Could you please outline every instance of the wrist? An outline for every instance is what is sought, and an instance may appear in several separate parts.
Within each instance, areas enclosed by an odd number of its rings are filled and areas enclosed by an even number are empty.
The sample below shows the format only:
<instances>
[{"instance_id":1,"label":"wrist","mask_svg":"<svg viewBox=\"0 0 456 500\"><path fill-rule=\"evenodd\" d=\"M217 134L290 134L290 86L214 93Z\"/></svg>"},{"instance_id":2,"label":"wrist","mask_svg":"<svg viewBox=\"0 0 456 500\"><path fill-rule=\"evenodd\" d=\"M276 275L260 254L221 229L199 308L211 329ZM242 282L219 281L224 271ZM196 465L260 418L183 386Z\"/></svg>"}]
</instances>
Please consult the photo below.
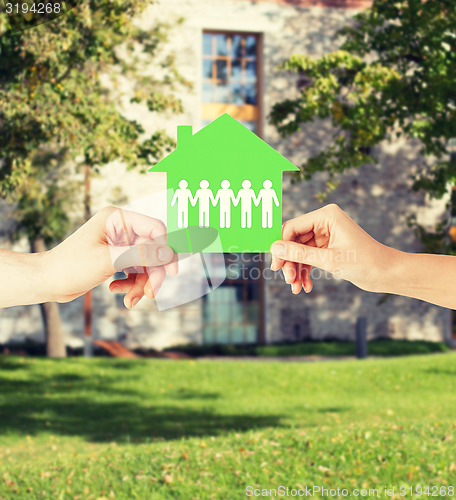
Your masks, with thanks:
<instances>
[{"instance_id":1,"label":"wrist","mask_svg":"<svg viewBox=\"0 0 456 500\"><path fill-rule=\"evenodd\" d=\"M34 259L33 266L34 264L34 272L39 276L40 284L39 288L37 291L39 296L37 303L50 302L55 302L59 300L55 281L63 278L56 273L56 269L54 263L55 259L53 249L47 251L31 254Z\"/></svg>"},{"instance_id":2,"label":"wrist","mask_svg":"<svg viewBox=\"0 0 456 500\"><path fill-rule=\"evenodd\" d=\"M454 309L456 304L456 290L454 286L454 282L456 274L456 257L453 256L417 253L410 253L400 252L395 267L396 270L392 280L392 285L389 291L392 293L422 300L444 307Z\"/></svg>"},{"instance_id":3,"label":"wrist","mask_svg":"<svg viewBox=\"0 0 456 500\"><path fill-rule=\"evenodd\" d=\"M385 274L381 284L383 293L389 293L393 294L414 297L414 291L422 289L425 271L420 260L425 254L417 254L404 252L390 248L388 259L390 264L388 270Z\"/></svg>"},{"instance_id":4,"label":"wrist","mask_svg":"<svg viewBox=\"0 0 456 500\"><path fill-rule=\"evenodd\" d=\"M5 286L0 291L0 307L9 307L21 305L28 305L41 303L50 300L49 274L46 270L46 261L45 252L35 253L22 253L0 250L0 268Z\"/></svg>"},{"instance_id":5,"label":"wrist","mask_svg":"<svg viewBox=\"0 0 456 500\"><path fill-rule=\"evenodd\" d=\"M380 293L390 293L395 294L402 285L401 285L404 275L405 262L409 254L384 245L381 245L377 256L373 260L373 267L377 270L374 287L369 291Z\"/></svg>"}]
</instances>

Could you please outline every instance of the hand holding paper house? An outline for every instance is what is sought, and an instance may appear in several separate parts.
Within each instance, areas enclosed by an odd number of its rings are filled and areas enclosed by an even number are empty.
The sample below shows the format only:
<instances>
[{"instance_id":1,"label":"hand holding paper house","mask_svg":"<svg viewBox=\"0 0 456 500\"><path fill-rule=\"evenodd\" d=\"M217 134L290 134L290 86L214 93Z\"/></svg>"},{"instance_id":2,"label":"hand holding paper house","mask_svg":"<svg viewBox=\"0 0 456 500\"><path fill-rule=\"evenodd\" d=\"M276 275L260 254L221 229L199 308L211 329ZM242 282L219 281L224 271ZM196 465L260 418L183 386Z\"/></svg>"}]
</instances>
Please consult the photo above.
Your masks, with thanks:
<instances>
[{"instance_id":1,"label":"hand holding paper house","mask_svg":"<svg viewBox=\"0 0 456 500\"><path fill-rule=\"evenodd\" d=\"M149 171L167 173L167 187L170 191L167 202L167 220L168 244L177 252L268 252L272 242L281 238L282 218L282 171L299 169L255 134L228 114L224 114L192 136L192 126L178 126L177 149ZM186 240L182 238L182 229L194 226L200 226L201 245L195 237ZM213 228L218 231L221 243L207 246L207 240L204 236L205 228Z\"/></svg>"}]
</instances>

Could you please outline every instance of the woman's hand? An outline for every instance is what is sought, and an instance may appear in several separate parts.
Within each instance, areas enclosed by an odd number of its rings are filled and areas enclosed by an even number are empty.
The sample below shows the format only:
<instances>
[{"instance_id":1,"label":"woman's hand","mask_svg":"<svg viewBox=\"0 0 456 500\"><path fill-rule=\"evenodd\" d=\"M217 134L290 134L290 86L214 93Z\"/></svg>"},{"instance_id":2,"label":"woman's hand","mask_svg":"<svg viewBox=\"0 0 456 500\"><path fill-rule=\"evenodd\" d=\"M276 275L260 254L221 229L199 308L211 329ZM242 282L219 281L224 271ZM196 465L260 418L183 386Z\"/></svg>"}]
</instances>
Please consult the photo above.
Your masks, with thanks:
<instances>
[{"instance_id":1,"label":"woman's hand","mask_svg":"<svg viewBox=\"0 0 456 500\"><path fill-rule=\"evenodd\" d=\"M378 242L370 236L336 205L332 204L288 221L283 226L283 240L275 242L271 247L272 259L271 269L277 271L282 267L286 282L290 284L294 294L298 294L303 288L306 293L311 291L313 286L310 275L311 268L314 266L331 273L338 277L349 281L366 291L388 291L396 263L402 253Z\"/></svg>"}]
</instances>

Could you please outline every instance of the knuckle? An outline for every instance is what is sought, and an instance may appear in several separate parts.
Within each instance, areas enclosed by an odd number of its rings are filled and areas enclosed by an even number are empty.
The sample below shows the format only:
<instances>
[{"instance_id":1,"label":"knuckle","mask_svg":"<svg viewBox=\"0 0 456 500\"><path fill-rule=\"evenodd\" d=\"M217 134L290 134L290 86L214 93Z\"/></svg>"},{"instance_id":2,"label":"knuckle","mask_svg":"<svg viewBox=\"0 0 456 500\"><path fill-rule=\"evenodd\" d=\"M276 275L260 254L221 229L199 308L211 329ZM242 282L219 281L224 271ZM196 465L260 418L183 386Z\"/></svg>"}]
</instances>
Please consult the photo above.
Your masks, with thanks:
<instances>
[{"instance_id":1,"label":"knuckle","mask_svg":"<svg viewBox=\"0 0 456 500\"><path fill-rule=\"evenodd\" d=\"M306 251L304 247L300 245L292 245L290 248L290 256L293 261L298 262L303 262L305 259L306 255Z\"/></svg>"},{"instance_id":2,"label":"knuckle","mask_svg":"<svg viewBox=\"0 0 456 500\"><path fill-rule=\"evenodd\" d=\"M109 228L109 225L113 225L117 219L118 218L119 208L112 206L106 206L100 210L95 216L96 217L101 221L105 221Z\"/></svg>"},{"instance_id":3,"label":"knuckle","mask_svg":"<svg viewBox=\"0 0 456 500\"><path fill-rule=\"evenodd\" d=\"M293 239L294 233L294 223L295 219L293 219L286 221L282 226L282 236L284 240L289 240Z\"/></svg>"},{"instance_id":4,"label":"knuckle","mask_svg":"<svg viewBox=\"0 0 456 500\"><path fill-rule=\"evenodd\" d=\"M166 226L163 221L162 221L159 219L155 219L157 226L161 229L159 230L166 231Z\"/></svg>"},{"instance_id":5,"label":"knuckle","mask_svg":"<svg viewBox=\"0 0 456 500\"><path fill-rule=\"evenodd\" d=\"M332 203L328 205L325 208L329 213L334 214L334 215L339 213L342 211L340 207L336 203Z\"/></svg>"},{"instance_id":6,"label":"knuckle","mask_svg":"<svg viewBox=\"0 0 456 500\"><path fill-rule=\"evenodd\" d=\"M308 266L304 266L301 270L301 273L304 278L307 279L310 277L310 268Z\"/></svg>"},{"instance_id":7,"label":"knuckle","mask_svg":"<svg viewBox=\"0 0 456 500\"><path fill-rule=\"evenodd\" d=\"M100 212L101 213L104 215L109 216L119 209L117 207L110 205L108 205L101 209Z\"/></svg>"},{"instance_id":8,"label":"knuckle","mask_svg":"<svg viewBox=\"0 0 456 500\"><path fill-rule=\"evenodd\" d=\"M323 209L326 213L328 215L332 217L336 217L343 213L342 209L336 204L338 203L330 203L330 204L323 208Z\"/></svg>"},{"instance_id":9,"label":"knuckle","mask_svg":"<svg viewBox=\"0 0 456 500\"><path fill-rule=\"evenodd\" d=\"M156 244L152 243L143 243L145 244L141 244L143 253L144 253L146 264L148 266L153 266L157 265L158 262L159 264L159 256L158 252L160 248L160 246Z\"/></svg>"},{"instance_id":10,"label":"knuckle","mask_svg":"<svg viewBox=\"0 0 456 500\"><path fill-rule=\"evenodd\" d=\"M297 250L297 255L298 259L300 262L304 262L306 258L307 253L304 247L303 246L299 246Z\"/></svg>"}]
</instances>

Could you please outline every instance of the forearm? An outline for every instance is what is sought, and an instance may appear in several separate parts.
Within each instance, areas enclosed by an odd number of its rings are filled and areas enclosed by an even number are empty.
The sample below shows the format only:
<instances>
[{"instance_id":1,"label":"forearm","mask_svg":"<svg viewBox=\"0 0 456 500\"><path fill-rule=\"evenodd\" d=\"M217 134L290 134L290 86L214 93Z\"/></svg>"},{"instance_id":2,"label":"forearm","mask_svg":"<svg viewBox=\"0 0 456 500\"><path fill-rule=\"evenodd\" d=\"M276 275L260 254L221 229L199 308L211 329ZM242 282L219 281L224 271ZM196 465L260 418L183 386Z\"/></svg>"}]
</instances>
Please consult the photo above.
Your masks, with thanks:
<instances>
[{"instance_id":1,"label":"forearm","mask_svg":"<svg viewBox=\"0 0 456 500\"><path fill-rule=\"evenodd\" d=\"M0 273L2 286L0 288L0 308L21 305L26 305L40 303L51 300L50 294L48 293L46 284L50 280L45 270L47 258L46 253L17 253L4 250L0 250Z\"/></svg>"},{"instance_id":2,"label":"forearm","mask_svg":"<svg viewBox=\"0 0 456 500\"><path fill-rule=\"evenodd\" d=\"M389 279L390 284L389 289L384 291L391 293L419 299L441 306L456 310L456 257L452 256L423 254L414 254L402 252L398 252L395 262L391 269L391 275Z\"/></svg>"}]
</instances>

